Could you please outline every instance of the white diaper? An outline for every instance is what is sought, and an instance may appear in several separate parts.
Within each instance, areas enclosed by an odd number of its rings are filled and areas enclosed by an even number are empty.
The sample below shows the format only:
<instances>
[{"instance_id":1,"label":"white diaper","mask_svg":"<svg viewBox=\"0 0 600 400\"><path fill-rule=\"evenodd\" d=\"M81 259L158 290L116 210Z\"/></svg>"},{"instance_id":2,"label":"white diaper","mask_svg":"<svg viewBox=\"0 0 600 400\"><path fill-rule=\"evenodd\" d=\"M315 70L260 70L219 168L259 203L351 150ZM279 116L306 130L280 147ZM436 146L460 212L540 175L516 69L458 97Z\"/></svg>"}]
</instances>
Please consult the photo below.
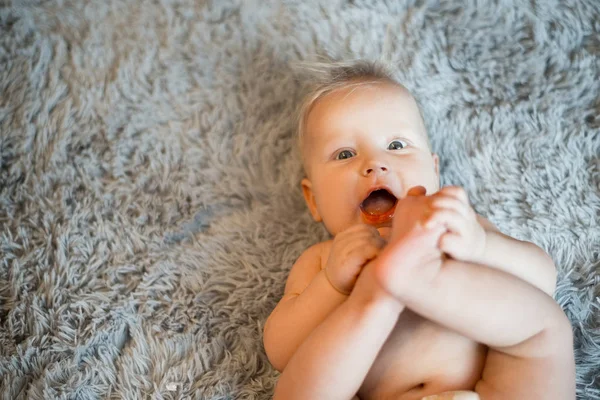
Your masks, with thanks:
<instances>
[{"instance_id":1,"label":"white diaper","mask_svg":"<svg viewBox=\"0 0 600 400\"><path fill-rule=\"evenodd\" d=\"M422 398L421 400L480 400L479 396L476 392L470 391L453 391L449 392L446 392L434 395L430 395Z\"/></svg>"}]
</instances>

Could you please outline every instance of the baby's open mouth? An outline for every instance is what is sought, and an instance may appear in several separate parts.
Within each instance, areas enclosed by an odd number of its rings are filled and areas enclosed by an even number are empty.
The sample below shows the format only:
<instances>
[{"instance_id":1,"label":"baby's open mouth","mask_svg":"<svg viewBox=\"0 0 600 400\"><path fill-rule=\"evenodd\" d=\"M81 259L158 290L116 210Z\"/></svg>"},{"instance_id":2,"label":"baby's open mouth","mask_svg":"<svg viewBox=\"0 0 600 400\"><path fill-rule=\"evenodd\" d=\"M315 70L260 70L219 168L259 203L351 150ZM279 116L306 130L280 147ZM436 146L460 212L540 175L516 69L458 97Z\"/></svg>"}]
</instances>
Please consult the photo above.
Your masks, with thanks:
<instances>
[{"instance_id":1,"label":"baby's open mouth","mask_svg":"<svg viewBox=\"0 0 600 400\"><path fill-rule=\"evenodd\" d=\"M385 189L374 190L360 205L363 216L367 223L373 224L386 222L392 219L397 201L396 197L387 190Z\"/></svg>"}]
</instances>

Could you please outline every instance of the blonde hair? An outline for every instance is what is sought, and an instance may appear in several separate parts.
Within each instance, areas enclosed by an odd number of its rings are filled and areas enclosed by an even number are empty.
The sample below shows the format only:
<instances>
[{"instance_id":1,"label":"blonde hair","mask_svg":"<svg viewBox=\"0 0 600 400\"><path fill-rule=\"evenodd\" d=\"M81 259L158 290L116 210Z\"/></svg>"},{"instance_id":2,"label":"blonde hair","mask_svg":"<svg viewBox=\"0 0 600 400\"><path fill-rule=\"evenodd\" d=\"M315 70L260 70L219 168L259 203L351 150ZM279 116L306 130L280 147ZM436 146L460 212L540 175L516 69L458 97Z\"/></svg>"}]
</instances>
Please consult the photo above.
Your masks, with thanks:
<instances>
[{"instance_id":1,"label":"blonde hair","mask_svg":"<svg viewBox=\"0 0 600 400\"><path fill-rule=\"evenodd\" d=\"M309 82L304 96L296 112L296 133L298 141L302 145L307 117L315 103L324 96L338 89L380 83L390 83L405 89L403 85L395 78L390 66L380 61L358 60L340 62L304 62L298 63L294 67L304 75L309 75Z\"/></svg>"}]
</instances>

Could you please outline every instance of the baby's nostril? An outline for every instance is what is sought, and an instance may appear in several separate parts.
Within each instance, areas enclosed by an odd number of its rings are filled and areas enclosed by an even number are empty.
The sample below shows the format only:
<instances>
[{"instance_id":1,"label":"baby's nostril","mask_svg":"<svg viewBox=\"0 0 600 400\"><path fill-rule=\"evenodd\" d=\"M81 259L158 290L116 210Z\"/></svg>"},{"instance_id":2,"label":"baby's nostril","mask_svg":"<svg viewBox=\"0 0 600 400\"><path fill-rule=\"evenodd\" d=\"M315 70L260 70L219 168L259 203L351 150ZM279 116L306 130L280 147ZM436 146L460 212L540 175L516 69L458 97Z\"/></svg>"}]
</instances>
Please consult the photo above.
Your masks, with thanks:
<instances>
[{"instance_id":1,"label":"baby's nostril","mask_svg":"<svg viewBox=\"0 0 600 400\"><path fill-rule=\"evenodd\" d=\"M388 170L388 168L382 165L379 165L374 168L367 168L365 171L365 175L367 175L374 172L375 169L379 169L380 171L387 172Z\"/></svg>"}]
</instances>

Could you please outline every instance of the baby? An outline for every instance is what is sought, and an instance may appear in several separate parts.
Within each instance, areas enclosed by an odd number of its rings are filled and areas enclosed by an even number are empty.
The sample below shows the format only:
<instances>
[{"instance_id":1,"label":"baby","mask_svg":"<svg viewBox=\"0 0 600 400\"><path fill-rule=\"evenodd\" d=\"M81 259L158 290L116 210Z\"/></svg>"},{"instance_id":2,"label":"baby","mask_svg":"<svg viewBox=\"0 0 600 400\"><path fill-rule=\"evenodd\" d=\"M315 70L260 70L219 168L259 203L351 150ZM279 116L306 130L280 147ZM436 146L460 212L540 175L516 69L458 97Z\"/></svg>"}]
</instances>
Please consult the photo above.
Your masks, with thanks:
<instances>
[{"instance_id":1,"label":"baby","mask_svg":"<svg viewBox=\"0 0 600 400\"><path fill-rule=\"evenodd\" d=\"M291 269L282 298L268 319L264 331L264 346L271 364L282 373L275 390L275 399L329 400L372 399L575 399L575 369L570 322L552 298L557 273L550 257L536 245L503 235L489 221L475 213L461 187L439 187L439 158L433 154L417 103L409 91L378 63L358 62L332 66L329 81L323 80L302 105L299 122L300 145L306 176L301 182L304 197L314 220L323 223L333 239L312 246L302 254Z\"/></svg>"}]
</instances>

